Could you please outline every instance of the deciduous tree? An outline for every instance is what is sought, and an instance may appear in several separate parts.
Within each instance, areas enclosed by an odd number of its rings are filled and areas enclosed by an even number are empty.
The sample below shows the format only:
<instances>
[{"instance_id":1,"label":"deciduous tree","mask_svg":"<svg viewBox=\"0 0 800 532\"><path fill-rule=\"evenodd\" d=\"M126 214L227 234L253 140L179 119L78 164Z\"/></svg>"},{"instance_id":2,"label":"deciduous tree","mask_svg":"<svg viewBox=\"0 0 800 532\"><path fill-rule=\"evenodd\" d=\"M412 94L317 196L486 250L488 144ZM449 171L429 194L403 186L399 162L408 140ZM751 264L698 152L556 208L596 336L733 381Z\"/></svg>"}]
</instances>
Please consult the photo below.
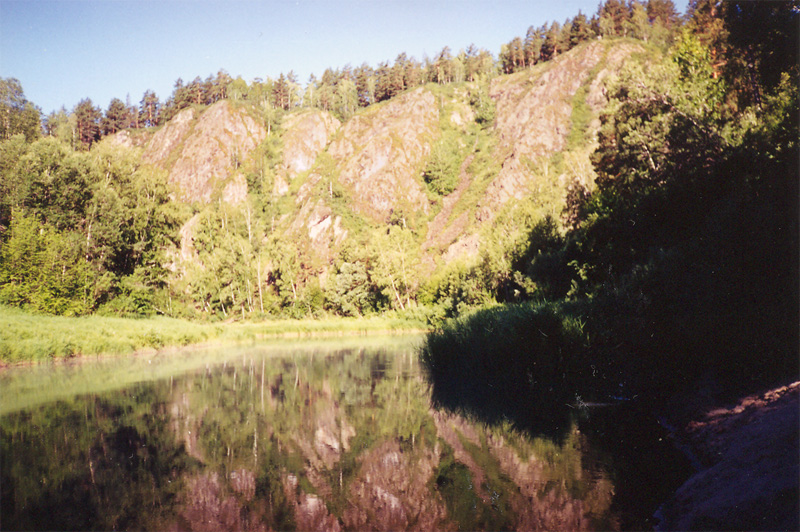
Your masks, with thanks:
<instances>
[{"instance_id":1,"label":"deciduous tree","mask_svg":"<svg viewBox=\"0 0 800 532\"><path fill-rule=\"evenodd\" d=\"M21 132L29 142L41 136L41 110L26 99L20 82L14 78L0 78L0 139L7 139Z\"/></svg>"}]
</instances>

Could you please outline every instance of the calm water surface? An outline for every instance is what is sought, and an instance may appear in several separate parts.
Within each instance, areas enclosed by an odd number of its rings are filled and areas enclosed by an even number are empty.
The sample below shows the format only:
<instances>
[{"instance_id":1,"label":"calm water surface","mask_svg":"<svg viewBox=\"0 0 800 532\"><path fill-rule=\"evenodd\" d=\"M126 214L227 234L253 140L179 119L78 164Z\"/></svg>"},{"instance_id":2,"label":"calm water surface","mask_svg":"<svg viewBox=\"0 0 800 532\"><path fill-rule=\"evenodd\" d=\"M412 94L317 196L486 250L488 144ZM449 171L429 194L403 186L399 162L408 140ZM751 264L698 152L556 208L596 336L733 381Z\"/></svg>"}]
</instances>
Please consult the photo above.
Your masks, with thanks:
<instances>
[{"instance_id":1,"label":"calm water surface","mask_svg":"<svg viewBox=\"0 0 800 532\"><path fill-rule=\"evenodd\" d=\"M513 430L506 424L492 427L431 407L429 390L417 363L418 336L329 342L298 342L85 362L72 366L49 366L9 370L0 374L0 525L1 529L76 530L216 530L483 529L566 530L611 529L646 526L653 509L642 507L642 521L629 510L643 506L640 500L626 501L638 488L619 479L634 475L635 464L613 457L613 445L598 443L585 419L573 423L557 441Z\"/></svg>"}]
</instances>

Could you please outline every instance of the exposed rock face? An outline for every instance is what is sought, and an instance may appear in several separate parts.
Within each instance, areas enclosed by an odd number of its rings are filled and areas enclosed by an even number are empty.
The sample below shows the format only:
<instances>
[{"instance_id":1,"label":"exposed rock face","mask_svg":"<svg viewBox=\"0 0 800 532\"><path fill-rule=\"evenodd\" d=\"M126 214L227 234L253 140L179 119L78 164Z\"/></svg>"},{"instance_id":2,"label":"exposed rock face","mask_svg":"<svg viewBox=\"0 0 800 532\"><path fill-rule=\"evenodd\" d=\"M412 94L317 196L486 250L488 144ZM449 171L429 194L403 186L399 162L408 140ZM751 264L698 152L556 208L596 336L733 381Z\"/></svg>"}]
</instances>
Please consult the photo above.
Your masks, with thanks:
<instances>
[{"instance_id":1,"label":"exposed rock face","mask_svg":"<svg viewBox=\"0 0 800 532\"><path fill-rule=\"evenodd\" d=\"M591 530L595 529L589 517L590 512L583 500L571 497L566 491L546 490L542 495L542 486L546 484L543 461L537 460L535 456L520 457L516 450L505 442L503 437L490 437L489 444L492 454L498 462L503 471L519 488L519 492L511 501L517 520L517 530ZM613 491L613 486L610 480L600 477L590 485L590 492L585 501L600 500L596 503L599 508L610 508Z\"/></svg>"},{"instance_id":2,"label":"exposed rock face","mask_svg":"<svg viewBox=\"0 0 800 532\"><path fill-rule=\"evenodd\" d=\"M386 530L445 530L447 513L441 497L432 496L427 487L438 463L438 451L427 449L422 456L412 460L408 453L403 453L397 441L387 441L361 458L360 474L351 486L349 504L343 515L343 521L346 529L359 530L369 529Z\"/></svg>"},{"instance_id":3,"label":"exposed rock face","mask_svg":"<svg viewBox=\"0 0 800 532\"><path fill-rule=\"evenodd\" d=\"M303 492L298 493L298 479L293 475L287 475L283 480L283 484L284 492L288 500L292 501L294 513L295 522L297 530L324 530L333 532L337 532L341 530L341 526L338 520L334 515L330 514L323 500L316 495Z\"/></svg>"},{"instance_id":4,"label":"exposed rock face","mask_svg":"<svg viewBox=\"0 0 800 532\"><path fill-rule=\"evenodd\" d=\"M284 143L283 156L283 165L289 180L311 168L317 156L328 144L332 136L342 124L326 111L310 110L301 113L289 115L282 125L284 130L283 139Z\"/></svg>"},{"instance_id":5,"label":"exposed rock face","mask_svg":"<svg viewBox=\"0 0 800 532\"><path fill-rule=\"evenodd\" d=\"M497 157L502 161L502 169L487 190L486 197L479 207L478 218L482 221L491 219L501 206L513 198L519 199L530 193L536 179L527 167L528 162L564 149L571 128L572 100L579 88L587 82L593 69L602 62L602 66L588 86L587 103L594 113L598 113L606 103L604 84L609 75L619 70L627 57L641 46L627 44L615 45L608 51L602 42L592 42L583 48L558 57L536 74L523 72L494 79L489 93L496 103L496 129L498 137ZM591 125L595 130L600 126L596 116Z\"/></svg>"},{"instance_id":6,"label":"exposed rock face","mask_svg":"<svg viewBox=\"0 0 800 532\"><path fill-rule=\"evenodd\" d=\"M608 102L605 86L606 81L610 75L620 70L627 59L634 53L645 51L640 45L629 43L622 43L609 48L602 61L603 67L590 83L586 100L592 111L599 114ZM595 130L599 128L599 119L592 125Z\"/></svg>"},{"instance_id":7,"label":"exposed rock face","mask_svg":"<svg viewBox=\"0 0 800 532\"><path fill-rule=\"evenodd\" d=\"M490 220L500 207L512 198L521 198L530 192L532 174L526 167L527 161L542 155L548 155L564 148L571 124L572 98L604 55L604 45L596 41L576 53L564 54L547 65L542 73L534 76L529 71L493 80L489 95L496 101L496 129L499 142L496 151L503 161L501 171L489 187L485 199L479 207L479 220Z\"/></svg>"},{"instance_id":8,"label":"exposed rock face","mask_svg":"<svg viewBox=\"0 0 800 532\"><path fill-rule=\"evenodd\" d=\"M428 201L417 173L422 162L430 152L430 143L438 133L439 114L435 98L429 91L420 88L376 108L354 117L343 126L340 136L330 144L328 152L333 158L339 171L339 181L351 189L355 200L354 209L377 220L383 221L393 210L404 209L428 212Z\"/></svg>"},{"instance_id":9,"label":"exposed rock face","mask_svg":"<svg viewBox=\"0 0 800 532\"><path fill-rule=\"evenodd\" d=\"M146 149L144 160L166 168L175 150L179 150L178 158L169 170L169 180L176 185L182 200L209 202L217 189L222 188L221 199L231 203L237 203L245 199L247 190L246 183L240 175L232 181L228 180L239 166L266 135L266 130L246 113L233 109L229 102L221 101L208 108L195 122L193 109L183 110L152 138Z\"/></svg>"},{"instance_id":10,"label":"exposed rock face","mask_svg":"<svg viewBox=\"0 0 800 532\"><path fill-rule=\"evenodd\" d=\"M242 502L235 496L226 492L224 480L220 480L218 473L208 473L188 479L186 492L181 496L182 500L176 522L164 528L168 530L192 530L201 531L242 530L265 531L266 527L262 523L251 521L243 508ZM242 494L247 502L251 499L255 489L253 473L245 470L233 472L232 476L244 475L244 480L234 482L234 488Z\"/></svg>"},{"instance_id":11,"label":"exposed rock face","mask_svg":"<svg viewBox=\"0 0 800 532\"><path fill-rule=\"evenodd\" d=\"M547 201L560 201L569 184L585 175L584 185L591 186L594 174L588 158L593 146L591 140L565 152L563 176L536 168L565 147L572 123L572 108L576 93L584 96L591 113L590 134L599 128L598 115L606 103L605 83L640 46L629 42L596 41L585 44L535 68L492 80L489 96L496 102L496 125L476 136L475 112L469 102L475 84L445 88L436 96L424 86L363 110L343 124L327 112L314 109L294 110L283 116L280 160L270 160L273 198L293 193L294 206L282 202L280 215L268 225L295 243L309 275L324 278L349 235L358 231L358 225L384 224L391 217L410 217L420 224L411 229L428 232L421 243L423 264L428 274L444 263L480 257L481 239L478 224L491 223L500 210L515 199L529 198L539 190L547 190ZM113 137L113 141L126 146L146 144L142 160L167 170L177 199L187 201L240 203L248 197L248 184L238 165L252 169L254 148L268 136L265 128L240 107L223 100L201 112L185 108L156 133L124 132ZM440 200L441 210L431 217L432 201L420 174L443 127L455 134L464 151L457 188ZM181 230L181 255L185 261L194 257L191 247L191 223Z\"/></svg>"},{"instance_id":12,"label":"exposed rock face","mask_svg":"<svg viewBox=\"0 0 800 532\"><path fill-rule=\"evenodd\" d=\"M193 108L187 108L180 112L161 129L154 134L153 137L147 145L143 157L143 161L163 166L173 150L178 147L191 129L195 116L195 112Z\"/></svg>"},{"instance_id":13,"label":"exposed rock face","mask_svg":"<svg viewBox=\"0 0 800 532\"><path fill-rule=\"evenodd\" d=\"M342 243L348 234L347 230L343 227L341 217L337 215L321 200L312 200L304 203L290 229L295 234L307 239L317 255L325 262L330 262L334 248Z\"/></svg>"},{"instance_id":14,"label":"exposed rock face","mask_svg":"<svg viewBox=\"0 0 800 532\"><path fill-rule=\"evenodd\" d=\"M136 146L133 139L128 131L123 130L116 133L108 137L108 142L114 145L129 148Z\"/></svg>"}]
</instances>

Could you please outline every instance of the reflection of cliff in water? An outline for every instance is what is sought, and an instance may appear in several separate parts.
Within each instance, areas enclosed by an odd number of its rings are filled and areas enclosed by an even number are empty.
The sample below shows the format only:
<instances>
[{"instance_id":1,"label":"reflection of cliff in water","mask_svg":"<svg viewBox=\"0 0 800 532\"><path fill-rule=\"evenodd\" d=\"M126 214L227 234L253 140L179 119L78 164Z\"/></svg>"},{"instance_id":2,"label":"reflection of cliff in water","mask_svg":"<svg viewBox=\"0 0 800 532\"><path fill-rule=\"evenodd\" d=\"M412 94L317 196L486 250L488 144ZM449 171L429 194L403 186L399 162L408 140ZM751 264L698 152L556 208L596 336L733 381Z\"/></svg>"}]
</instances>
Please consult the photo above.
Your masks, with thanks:
<instances>
[{"instance_id":1,"label":"reflection of cliff in water","mask_svg":"<svg viewBox=\"0 0 800 532\"><path fill-rule=\"evenodd\" d=\"M89 396L0 418L3 448L3 527L24 528L29 511L55 492L113 477L119 487L81 490L80 501L70 499L57 517L38 528L152 528L176 530L365 529L617 529L617 520L610 511L614 487L609 476L592 457L586 438L573 424L560 442L530 437L505 423L490 427L453 413L431 409L428 386L420 375L414 350L374 351L307 352L280 359L251 350L221 366L204 368L190 374L139 385L134 389L97 398ZM49 445L27 445L47 427L56 434L45 436L46 441L61 441L63 430L78 431L51 462ZM102 441L116 449L116 460L86 460L102 450ZM23 455L30 469L5 467ZM30 475L48 478L50 489L42 489ZM104 405L104 414L83 414L96 410L98 404ZM76 515L82 511L95 512L89 517ZM121 455L139 457L133 462Z\"/></svg>"},{"instance_id":2,"label":"reflection of cliff in water","mask_svg":"<svg viewBox=\"0 0 800 532\"><path fill-rule=\"evenodd\" d=\"M203 455L221 475L205 482L223 494L204 498L221 513L210 521L224 523L234 500L249 520L236 521L237 528L256 529L258 522L274 528L280 520L289 518L298 529L404 529L503 528L590 529L599 525L613 528L614 520L608 516L613 486L602 472L584 470L581 458L586 442L574 426L560 446L546 439L531 439L507 427L488 429L461 416L430 409L427 385L420 376L414 354L342 353L325 356L311 354L269 364L252 356L215 372L182 383L185 389L174 392L182 406L189 396L189 408L171 410L185 413L187 419L173 424L206 436L195 456ZM179 512L188 523L207 514L208 507L198 510L196 496L188 496ZM252 500L242 495L232 483L248 475L254 477L255 495ZM192 441L187 434L179 439Z\"/></svg>"}]
</instances>

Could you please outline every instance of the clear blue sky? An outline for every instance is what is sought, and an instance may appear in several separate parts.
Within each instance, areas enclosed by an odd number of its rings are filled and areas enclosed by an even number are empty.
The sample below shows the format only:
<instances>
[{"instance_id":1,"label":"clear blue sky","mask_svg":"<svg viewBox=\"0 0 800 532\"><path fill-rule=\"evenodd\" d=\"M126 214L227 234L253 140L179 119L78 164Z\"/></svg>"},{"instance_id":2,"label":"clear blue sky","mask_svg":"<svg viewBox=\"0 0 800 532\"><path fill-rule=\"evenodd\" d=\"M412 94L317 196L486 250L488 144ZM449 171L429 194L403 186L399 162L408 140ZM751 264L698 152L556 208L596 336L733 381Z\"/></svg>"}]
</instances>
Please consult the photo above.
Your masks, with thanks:
<instances>
[{"instance_id":1,"label":"clear blue sky","mask_svg":"<svg viewBox=\"0 0 800 532\"><path fill-rule=\"evenodd\" d=\"M224 70L234 77L241 75L246 80L273 77L293 69L304 86L312 72L319 77L327 67L357 66L364 62L374 67L381 61L392 62L401 51L420 60L426 55L432 57L447 45L455 53L472 43L497 55L502 44L517 36L524 37L527 27L555 20L561 23L581 11L588 16L597 11L598 0L302 0L284 1L126 0L40 1L0 0L0 76L19 78L27 98L42 108L45 114L62 106L70 109L86 96L105 111L113 97L138 103L146 89L153 89L163 101L169 96L178 77L188 81ZM687 0L674 1L679 12L685 11Z\"/></svg>"}]
</instances>

